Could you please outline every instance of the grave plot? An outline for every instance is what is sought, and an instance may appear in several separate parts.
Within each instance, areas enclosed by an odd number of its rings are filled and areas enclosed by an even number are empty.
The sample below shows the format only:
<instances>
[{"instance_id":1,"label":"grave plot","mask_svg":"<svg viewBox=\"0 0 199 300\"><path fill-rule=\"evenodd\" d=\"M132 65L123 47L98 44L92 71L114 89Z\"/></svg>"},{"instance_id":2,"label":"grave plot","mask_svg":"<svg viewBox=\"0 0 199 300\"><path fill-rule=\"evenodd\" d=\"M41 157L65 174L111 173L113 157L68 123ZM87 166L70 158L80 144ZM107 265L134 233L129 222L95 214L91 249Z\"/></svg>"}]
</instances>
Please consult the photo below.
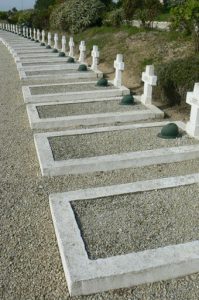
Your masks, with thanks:
<instances>
[{"instance_id":1,"label":"grave plot","mask_svg":"<svg viewBox=\"0 0 199 300\"><path fill-rule=\"evenodd\" d=\"M182 132L182 137L174 139L163 139L157 136L163 126L169 122L156 122L154 123L148 123L127 125L87 129L72 130L57 132L51 132L35 134L34 139L41 170L43 176L51 176L69 174L76 174L99 171L105 171L145 166L155 164L169 163L174 162L199 158L199 140L190 137L184 132L185 124L181 122L176 122Z\"/></svg>"},{"instance_id":2,"label":"grave plot","mask_svg":"<svg viewBox=\"0 0 199 300\"><path fill-rule=\"evenodd\" d=\"M62 78L71 79L75 79L88 78L92 79L99 78L103 76L103 73L97 70L98 71L92 71L92 70L88 68L86 72L84 72L78 71L79 64L71 64L73 63L67 64L63 65L61 69L58 67L54 68L56 67L51 66L51 69L48 65L48 70L42 69L44 70L30 70L18 69L20 78L22 80L30 80L51 79L64 79Z\"/></svg>"},{"instance_id":3,"label":"grave plot","mask_svg":"<svg viewBox=\"0 0 199 300\"><path fill-rule=\"evenodd\" d=\"M47 53L51 53L52 51L51 49L47 49L43 47L37 47L29 49L25 49L21 47L22 48L16 49L14 47L15 52L19 55L17 56L20 56L28 54L34 54Z\"/></svg>"},{"instance_id":4,"label":"grave plot","mask_svg":"<svg viewBox=\"0 0 199 300\"><path fill-rule=\"evenodd\" d=\"M52 53L52 50L51 52L47 52L36 54L38 53L26 54L17 54L17 58L18 57L21 59L35 59L44 57L45 58L49 58L58 57L58 53Z\"/></svg>"},{"instance_id":5,"label":"grave plot","mask_svg":"<svg viewBox=\"0 0 199 300\"><path fill-rule=\"evenodd\" d=\"M75 101L75 103L72 101L67 103L61 103L31 104L27 104L27 111L31 128L34 129L42 129L68 127L72 126L85 125L108 124L116 122L134 122L140 120L146 120L148 119L163 118L165 114L153 105L143 105L140 101L140 97L136 96L134 105L121 105L122 97L115 97L107 99L87 100Z\"/></svg>"},{"instance_id":6,"label":"grave plot","mask_svg":"<svg viewBox=\"0 0 199 300\"><path fill-rule=\"evenodd\" d=\"M48 57L39 57L30 59L24 58L26 59L19 57L15 57L15 61L16 63L20 62L24 65L25 64L32 65L30 64L36 65L47 64L52 63L50 64L57 63L66 63L68 59L68 57L60 57L57 55L58 56Z\"/></svg>"},{"instance_id":7,"label":"grave plot","mask_svg":"<svg viewBox=\"0 0 199 300\"><path fill-rule=\"evenodd\" d=\"M154 180L142 181L126 184L50 195L50 206L63 266L69 290L71 296L91 294L108 290L135 286L140 284L175 278L199 271L199 229L198 207L199 173L189 175L163 178Z\"/></svg>"},{"instance_id":8,"label":"grave plot","mask_svg":"<svg viewBox=\"0 0 199 300\"><path fill-rule=\"evenodd\" d=\"M73 100L92 99L96 99L113 97L125 95L131 93L126 87L122 86L119 88L115 87L111 81L107 87L97 86L95 81L85 81L87 82L81 81L83 82L74 82L63 84L64 83L56 84L48 84L27 86L23 86L22 89L25 104L26 103L35 103L58 102L67 102Z\"/></svg>"},{"instance_id":9,"label":"grave plot","mask_svg":"<svg viewBox=\"0 0 199 300\"><path fill-rule=\"evenodd\" d=\"M61 68L59 69L67 68L68 63L66 57L65 59L57 60L59 59L54 60L54 59L51 60L47 59L46 61L42 61L36 62L31 60L31 62L27 61L28 62L20 61L21 62L17 61L16 63L17 67L17 69L32 70L48 70L53 68L57 69ZM72 66L71 67L72 69Z\"/></svg>"}]
</instances>

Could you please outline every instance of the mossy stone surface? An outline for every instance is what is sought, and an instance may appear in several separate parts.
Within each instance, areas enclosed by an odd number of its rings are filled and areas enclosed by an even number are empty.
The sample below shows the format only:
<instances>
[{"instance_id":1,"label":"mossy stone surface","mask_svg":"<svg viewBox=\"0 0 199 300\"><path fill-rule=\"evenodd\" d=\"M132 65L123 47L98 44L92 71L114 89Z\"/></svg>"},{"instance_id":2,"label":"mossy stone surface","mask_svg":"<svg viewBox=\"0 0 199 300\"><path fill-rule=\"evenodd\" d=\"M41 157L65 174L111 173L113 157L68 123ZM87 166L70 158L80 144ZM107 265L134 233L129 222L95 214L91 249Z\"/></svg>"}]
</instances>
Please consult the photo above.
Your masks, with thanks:
<instances>
[{"instance_id":1,"label":"mossy stone surface","mask_svg":"<svg viewBox=\"0 0 199 300\"><path fill-rule=\"evenodd\" d=\"M65 53L63 52L59 52L59 57L65 57Z\"/></svg>"},{"instance_id":2,"label":"mossy stone surface","mask_svg":"<svg viewBox=\"0 0 199 300\"><path fill-rule=\"evenodd\" d=\"M179 131L179 130L178 126L174 123L170 123L164 126L163 127L161 131L158 135L158 137L165 139L175 139L181 137L182 135Z\"/></svg>"},{"instance_id":3,"label":"mossy stone surface","mask_svg":"<svg viewBox=\"0 0 199 300\"><path fill-rule=\"evenodd\" d=\"M84 72L88 70L86 65L83 64L79 66L78 71L80 71Z\"/></svg>"},{"instance_id":4,"label":"mossy stone surface","mask_svg":"<svg viewBox=\"0 0 199 300\"><path fill-rule=\"evenodd\" d=\"M131 95L127 95L123 96L123 97L120 103L122 105L134 105L135 104L134 99L135 98Z\"/></svg>"},{"instance_id":5,"label":"mossy stone surface","mask_svg":"<svg viewBox=\"0 0 199 300\"><path fill-rule=\"evenodd\" d=\"M73 57L69 57L67 61L67 63L75 63L75 61Z\"/></svg>"},{"instance_id":6,"label":"mossy stone surface","mask_svg":"<svg viewBox=\"0 0 199 300\"><path fill-rule=\"evenodd\" d=\"M104 86L104 87L108 86L108 80L106 78L102 78L98 80L96 85L99 86Z\"/></svg>"}]
</instances>

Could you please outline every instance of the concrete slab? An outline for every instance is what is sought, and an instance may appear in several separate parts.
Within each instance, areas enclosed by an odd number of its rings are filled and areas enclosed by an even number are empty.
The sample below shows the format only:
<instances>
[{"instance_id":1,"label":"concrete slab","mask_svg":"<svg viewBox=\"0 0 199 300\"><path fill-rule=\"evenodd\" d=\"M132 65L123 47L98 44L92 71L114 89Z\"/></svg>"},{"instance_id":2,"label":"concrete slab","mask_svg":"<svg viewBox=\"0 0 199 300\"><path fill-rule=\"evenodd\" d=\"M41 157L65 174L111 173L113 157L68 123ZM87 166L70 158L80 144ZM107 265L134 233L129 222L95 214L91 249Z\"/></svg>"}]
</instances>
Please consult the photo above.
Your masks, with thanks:
<instances>
[{"instance_id":1,"label":"concrete slab","mask_svg":"<svg viewBox=\"0 0 199 300\"><path fill-rule=\"evenodd\" d=\"M39 129L62 128L67 128L65 127L84 125L108 124L116 122L130 122L151 119L160 118L164 118L164 113L153 105L146 105L146 110L135 110L133 105L131 111L125 111L98 113L98 112L91 114L86 114L79 115L49 118L40 118L37 108L40 107L53 106L58 104L54 101L53 103L39 104L27 104L27 111L31 129ZM71 101L67 104L81 104L86 103L84 104L92 103L100 101L103 106L103 101L109 101L114 100L112 101L118 100L118 102L121 100L121 97L114 97L111 99L104 98L100 99L91 100ZM135 99L136 103L140 103L140 97L136 95ZM62 102L61 105L66 103ZM118 108L120 106L118 103Z\"/></svg>"},{"instance_id":2,"label":"concrete slab","mask_svg":"<svg viewBox=\"0 0 199 300\"><path fill-rule=\"evenodd\" d=\"M88 72L80 72L76 69L78 69L78 64L69 64L65 63L65 68L57 69L53 67L52 69L46 70L41 70L41 68L38 72L37 70L29 71L22 69L18 69L20 80L25 80L23 81L30 80L40 80L44 79L48 80L55 79L55 80L60 79L79 79L90 78L92 80L103 77L103 73L99 71L93 71L90 69L88 69Z\"/></svg>"},{"instance_id":3,"label":"concrete slab","mask_svg":"<svg viewBox=\"0 0 199 300\"><path fill-rule=\"evenodd\" d=\"M40 165L41 172L43 176L53 176L71 174L80 174L98 171L104 171L145 166L155 164L176 162L198 158L199 158L199 143L194 145L188 145L175 147L161 148L149 150L132 152L128 152L109 155L103 155L80 158L75 158L64 160L55 160L50 144L49 139L53 137L58 137L75 136L87 134L110 132L113 134L117 131L126 130L135 130L139 128L150 128L163 126L169 122L163 121L164 122L159 122L128 125L87 129L60 131L62 132L51 132L35 134L34 139L37 153ZM185 124L181 122L175 122L183 131L185 128Z\"/></svg>"},{"instance_id":4,"label":"concrete slab","mask_svg":"<svg viewBox=\"0 0 199 300\"><path fill-rule=\"evenodd\" d=\"M25 104L26 103L36 103L59 102L67 102L73 100L96 99L121 96L129 94L131 92L127 88L123 86L119 88L114 87L109 89L107 88L100 88L99 86L99 89L89 90L88 85L90 84L94 86L96 83L96 81L85 81L87 82L81 81L83 82L76 82L66 83L65 86L70 88L70 85L85 86L85 89L81 91L76 92L76 91L71 92L59 93L39 94L35 95L31 94L31 89L34 88L45 88L45 89L49 87L52 88L58 88L59 86L63 86L63 83L57 84L32 85L30 86L23 86L22 89ZM111 80L109 84L112 84Z\"/></svg>"},{"instance_id":5,"label":"concrete slab","mask_svg":"<svg viewBox=\"0 0 199 300\"><path fill-rule=\"evenodd\" d=\"M132 287L141 284L171 279L194 273L199 271L199 241L195 241L151 249L143 251L130 253L125 255L119 255L106 258L93 260L89 259L72 207L71 202L77 201L93 200L106 197L132 193L146 192L146 191L166 189L175 187L191 185L199 183L199 173L189 175L137 182L127 184L90 189L50 195L50 207L62 262L69 290L71 296L80 295L86 295L113 289Z\"/></svg>"}]
</instances>

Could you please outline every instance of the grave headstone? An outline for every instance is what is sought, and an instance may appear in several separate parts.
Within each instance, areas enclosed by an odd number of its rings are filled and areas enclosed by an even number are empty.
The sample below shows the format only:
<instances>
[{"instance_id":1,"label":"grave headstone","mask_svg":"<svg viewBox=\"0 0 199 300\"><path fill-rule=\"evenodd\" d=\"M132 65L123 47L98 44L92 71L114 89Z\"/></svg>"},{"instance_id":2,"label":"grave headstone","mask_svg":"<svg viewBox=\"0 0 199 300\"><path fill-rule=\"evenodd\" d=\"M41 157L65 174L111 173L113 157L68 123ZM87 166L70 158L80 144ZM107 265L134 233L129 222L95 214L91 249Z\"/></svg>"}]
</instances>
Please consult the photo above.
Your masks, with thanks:
<instances>
[{"instance_id":1,"label":"grave headstone","mask_svg":"<svg viewBox=\"0 0 199 300\"><path fill-rule=\"evenodd\" d=\"M36 36L36 29L34 27L33 33L33 37L36 42L37 37Z\"/></svg>"},{"instance_id":2,"label":"grave headstone","mask_svg":"<svg viewBox=\"0 0 199 300\"><path fill-rule=\"evenodd\" d=\"M86 48L85 41L81 41L79 48L80 53L79 60L77 60L81 63L84 63L85 61Z\"/></svg>"},{"instance_id":3,"label":"grave headstone","mask_svg":"<svg viewBox=\"0 0 199 300\"><path fill-rule=\"evenodd\" d=\"M32 40L33 39L32 32L32 28L30 28L29 31L30 39Z\"/></svg>"},{"instance_id":4,"label":"grave headstone","mask_svg":"<svg viewBox=\"0 0 199 300\"><path fill-rule=\"evenodd\" d=\"M188 134L194 137L199 137L199 82L197 83L195 83L193 92L188 92L186 102L191 105L191 109L190 118L189 122L187 123L186 130Z\"/></svg>"},{"instance_id":5,"label":"grave headstone","mask_svg":"<svg viewBox=\"0 0 199 300\"><path fill-rule=\"evenodd\" d=\"M124 67L123 56L122 54L117 54L116 60L114 61L115 75L114 82L114 86L119 87L121 87L122 83L122 72L124 71Z\"/></svg>"},{"instance_id":6,"label":"grave headstone","mask_svg":"<svg viewBox=\"0 0 199 300\"><path fill-rule=\"evenodd\" d=\"M74 44L73 37L70 37L69 42L69 55L70 57L74 57Z\"/></svg>"},{"instance_id":7,"label":"grave headstone","mask_svg":"<svg viewBox=\"0 0 199 300\"><path fill-rule=\"evenodd\" d=\"M142 73L142 80L144 83L144 92L142 96L141 97L141 101L145 104L151 104L152 102L152 89L157 83L157 76L154 75L154 66L152 65L147 65L146 68L145 72Z\"/></svg>"},{"instance_id":8,"label":"grave headstone","mask_svg":"<svg viewBox=\"0 0 199 300\"><path fill-rule=\"evenodd\" d=\"M53 51L54 53L58 52L58 35L56 32L54 35L54 42Z\"/></svg>"},{"instance_id":9,"label":"grave headstone","mask_svg":"<svg viewBox=\"0 0 199 300\"><path fill-rule=\"evenodd\" d=\"M52 33L48 32L48 39L46 48L49 49L51 49L51 34Z\"/></svg>"},{"instance_id":10,"label":"grave headstone","mask_svg":"<svg viewBox=\"0 0 199 300\"><path fill-rule=\"evenodd\" d=\"M41 30L37 29L37 42L40 42L40 31Z\"/></svg>"},{"instance_id":11,"label":"grave headstone","mask_svg":"<svg viewBox=\"0 0 199 300\"><path fill-rule=\"evenodd\" d=\"M64 36L62 36L62 47L61 51L64 52L66 51L66 37Z\"/></svg>"},{"instance_id":12,"label":"grave headstone","mask_svg":"<svg viewBox=\"0 0 199 300\"><path fill-rule=\"evenodd\" d=\"M46 31L42 30L42 35L41 46L45 46L45 32Z\"/></svg>"},{"instance_id":13,"label":"grave headstone","mask_svg":"<svg viewBox=\"0 0 199 300\"><path fill-rule=\"evenodd\" d=\"M91 68L93 71L97 71L98 70L99 56L100 52L99 54L98 46L94 45L93 48L92 52L91 53L92 59L92 63Z\"/></svg>"},{"instance_id":14,"label":"grave headstone","mask_svg":"<svg viewBox=\"0 0 199 300\"><path fill-rule=\"evenodd\" d=\"M27 26L26 28L26 36L28 39L29 35L29 30Z\"/></svg>"}]
</instances>

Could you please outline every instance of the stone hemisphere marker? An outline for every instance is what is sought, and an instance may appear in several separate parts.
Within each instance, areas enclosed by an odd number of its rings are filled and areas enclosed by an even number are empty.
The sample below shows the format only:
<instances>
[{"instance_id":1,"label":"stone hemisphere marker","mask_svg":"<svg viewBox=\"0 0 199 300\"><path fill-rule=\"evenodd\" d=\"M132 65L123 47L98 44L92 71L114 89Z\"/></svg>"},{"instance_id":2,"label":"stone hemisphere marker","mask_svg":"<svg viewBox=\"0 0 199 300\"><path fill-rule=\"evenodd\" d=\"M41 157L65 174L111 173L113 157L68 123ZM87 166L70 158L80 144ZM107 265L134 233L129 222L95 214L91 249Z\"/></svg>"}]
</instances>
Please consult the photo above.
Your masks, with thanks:
<instances>
[{"instance_id":1,"label":"stone hemisphere marker","mask_svg":"<svg viewBox=\"0 0 199 300\"><path fill-rule=\"evenodd\" d=\"M152 65L147 65L146 68L145 72L142 73L142 80L144 83L144 92L142 96L141 97L141 101L145 104L151 104L152 102L152 86L155 86L157 83L157 76L154 75L154 66Z\"/></svg>"},{"instance_id":2,"label":"stone hemisphere marker","mask_svg":"<svg viewBox=\"0 0 199 300\"><path fill-rule=\"evenodd\" d=\"M91 68L93 71L97 71L98 69L99 58L100 52L99 54L98 46L94 45L93 48L92 52L91 53L92 59L92 63Z\"/></svg>"},{"instance_id":3,"label":"stone hemisphere marker","mask_svg":"<svg viewBox=\"0 0 199 300\"><path fill-rule=\"evenodd\" d=\"M69 55L70 57L74 57L74 46L75 46L74 42L73 37L70 37L69 42Z\"/></svg>"},{"instance_id":4,"label":"stone hemisphere marker","mask_svg":"<svg viewBox=\"0 0 199 300\"><path fill-rule=\"evenodd\" d=\"M114 86L119 87L123 86L122 85L122 72L124 71L124 67L123 56L122 54L117 54L116 60L114 61L115 75L114 82Z\"/></svg>"},{"instance_id":5,"label":"stone hemisphere marker","mask_svg":"<svg viewBox=\"0 0 199 300\"><path fill-rule=\"evenodd\" d=\"M190 121L187 123L186 130L188 134L194 137L199 137L199 82L197 83L195 83L193 92L188 92L186 102L191 105L191 108Z\"/></svg>"},{"instance_id":6,"label":"stone hemisphere marker","mask_svg":"<svg viewBox=\"0 0 199 300\"><path fill-rule=\"evenodd\" d=\"M81 41L79 48L80 53L79 60L77 60L81 63L85 63L85 59L86 49L85 41Z\"/></svg>"}]
</instances>

